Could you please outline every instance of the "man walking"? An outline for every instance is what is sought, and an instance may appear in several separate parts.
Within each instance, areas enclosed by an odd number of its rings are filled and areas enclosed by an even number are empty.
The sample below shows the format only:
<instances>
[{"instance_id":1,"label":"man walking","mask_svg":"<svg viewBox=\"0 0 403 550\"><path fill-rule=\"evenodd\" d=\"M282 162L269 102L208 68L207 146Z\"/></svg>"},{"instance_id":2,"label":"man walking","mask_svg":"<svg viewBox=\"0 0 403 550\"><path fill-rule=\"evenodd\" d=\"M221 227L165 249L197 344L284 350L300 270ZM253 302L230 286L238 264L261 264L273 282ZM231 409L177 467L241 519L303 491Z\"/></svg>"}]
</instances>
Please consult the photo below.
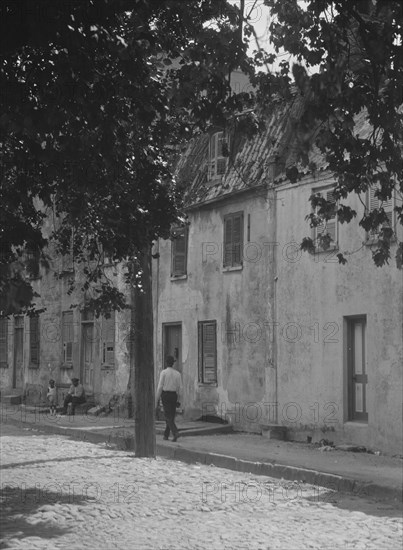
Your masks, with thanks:
<instances>
[{"instance_id":1,"label":"man walking","mask_svg":"<svg viewBox=\"0 0 403 550\"><path fill-rule=\"evenodd\" d=\"M172 367L176 360L171 356L166 357L166 363L167 367L161 373L156 394L156 407L161 396L166 422L166 427L164 433L164 440L168 440L170 432L172 431L174 443L178 439L179 435L175 422L176 409L181 390L181 376L179 372Z\"/></svg>"}]
</instances>

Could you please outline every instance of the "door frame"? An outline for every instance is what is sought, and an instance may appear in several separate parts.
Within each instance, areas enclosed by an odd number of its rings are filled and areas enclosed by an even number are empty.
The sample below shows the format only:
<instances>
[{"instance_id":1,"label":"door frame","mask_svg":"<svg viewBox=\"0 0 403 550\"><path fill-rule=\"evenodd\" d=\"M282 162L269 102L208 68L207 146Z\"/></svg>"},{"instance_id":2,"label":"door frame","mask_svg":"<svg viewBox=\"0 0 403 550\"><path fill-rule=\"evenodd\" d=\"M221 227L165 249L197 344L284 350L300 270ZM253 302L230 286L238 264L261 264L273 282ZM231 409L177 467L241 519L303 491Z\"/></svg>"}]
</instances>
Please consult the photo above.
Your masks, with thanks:
<instances>
[{"instance_id":1,"label":"door frame","mask_svg":"<svg viewBox=\"0 0 403 550\"><path fill-rule=\"evenodd\" d=\"M99 348L100 344L99 339L100 337L99 332L99 324L96 322L95 315L94 318L89 319L85 319L81 318L80 351L79 379L86 391L90 393L94 391L95 384L95 380L96 362L99 357ZM84 340L86 332L83 326L88 327L89 325L93 325L93 337L92 344L93 348L92 353L93 353L92 360L93 368L92 383L91 385L91 381L87 384L85 380L84 356L85 350ZM96 348L98 343L98 349Z\"/></svg>"},{"instance_id":2,"label":"door frame","mask_svg":"<svg viewBox=\"0 0 403 550\"><path fill-rule=\"evenodd\" d=\"M25 320L24 316L20 315L16 315L14 318L13 348L13 361L12 384L12 389L19 389L23 387L22 373L24 366L24 359L25 351L24 347L25 325ZM17 330L21 332L22 336L21 345L21 352L22 356L21 367L21 386L17 386L17 367L16 360L17 342L16 333L17 335ZM21 321L21 326L17 326L17 319Z\"/></svg>"},{"instance_id":3,"label":"door frame","mask_svg":"<svg viewBox=\"0 0 403 550\"><path fill-rule=\"evenodd\" d=\"M343 319L344 324L343 329L343 336L344 342L343 349L345 390L344 395L344 407L345 412L344 416L345 422L368 423L368 382L366 341L367 325L367 314L361 314L359 315L345 316ZM353 338L354 322L361 321L363 325L362 352L362 357L363 371L362 375L357 375L353 374L354 359ZM355 412L355 376L362 376L363 390L363 412Z\"/></svg>"},{"instance_id":4,"label":"door frame","mask_svg":"<svg viewBox=\"0 0 403 550\"><path fill-rule=\"evenodd\" d=\"M178 361L176 368L181 374L183 373L182 348L182 333L183 335L182 326L182 321L172 322L162 323L162 368L166 367L165 366L165 360L167 355L166 351L167 343L167 330L171 327L176 327L180 328L180 334L179 355L180 360L181 358L180 365L178 369L179 363Z\"/></svg>"}]
</instances>

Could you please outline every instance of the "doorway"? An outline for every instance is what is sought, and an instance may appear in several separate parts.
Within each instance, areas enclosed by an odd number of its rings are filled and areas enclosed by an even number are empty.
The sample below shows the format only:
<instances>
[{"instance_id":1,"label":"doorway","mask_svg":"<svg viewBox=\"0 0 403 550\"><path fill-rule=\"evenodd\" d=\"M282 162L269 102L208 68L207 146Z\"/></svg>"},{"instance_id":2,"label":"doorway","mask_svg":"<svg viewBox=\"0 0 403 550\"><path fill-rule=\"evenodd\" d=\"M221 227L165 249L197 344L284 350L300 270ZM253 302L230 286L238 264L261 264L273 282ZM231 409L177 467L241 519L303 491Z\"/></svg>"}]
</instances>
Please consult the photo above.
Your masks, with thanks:
<instances>
[{"instance_id":1,"label":"doorway","mask_svg":"<svg viewBox=\"0 0 403 550\"><path fill-rule=\"evenodd\" d=\"M164 323L163 326L163 359L164 367L167 356L173 356L176 362L174 366L182 375L182 327L181 323Z\"/></svg>"},{"instance_id":2,"label":"doorway","mask_svg":"<svg viewBox=\"0 0 403 550\"><path fill-rule=\"evenodd\" d=\"M93 393L94 385L95 367L99 358L99 326L94 321L93 315L86 313L83 317L81 327L81 357L80 380L84 387L87 393Z\"/></svg>"},{"instance_id":3,"label":"doorway","mask_svg":"<svg viewBox=\"0 0 403 550\"><path fill-rule=\"evenodd\" d=\"M15 316L14 320L14 351L13 370L13 374L12 385L13 389L22 388L23 384L22 376L23 374L23 359L24 337L24 316Z\"/></svg>"},{"instance_id":4,"label":"doorway","mask_svg":"<svg viewBox=\"0 0 403 550\"><path fill-rule=\"evenodd\" d=\"M346 318L347 340L346 339L347 351L347 382L348 404L348 420L355 421L368 422L367 397L367 385L368 379L366 371L365 335L366 327L366 316L350 317Z\"/></svg>"}]
</instances>

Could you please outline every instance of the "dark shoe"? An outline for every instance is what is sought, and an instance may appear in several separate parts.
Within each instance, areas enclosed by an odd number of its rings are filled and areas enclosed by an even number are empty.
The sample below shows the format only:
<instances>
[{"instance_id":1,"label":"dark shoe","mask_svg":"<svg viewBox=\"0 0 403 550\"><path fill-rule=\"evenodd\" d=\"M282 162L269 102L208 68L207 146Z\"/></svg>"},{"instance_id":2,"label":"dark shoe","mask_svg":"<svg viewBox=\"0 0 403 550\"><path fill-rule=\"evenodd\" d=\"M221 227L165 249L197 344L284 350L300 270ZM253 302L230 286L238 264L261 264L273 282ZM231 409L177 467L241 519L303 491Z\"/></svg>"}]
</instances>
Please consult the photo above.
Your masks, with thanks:
<instances>
[{"instance_id":1,"label":"dark shoe","mask_svg":"<svg viewBox=\"0 0 403 550\"><path fill-rule=\"evenodd\" d=\"M164 435L163 440L169 440L169 439L166 435L165 437Z\"/></svg>"},{"instance_id":2,"label":"dark shoe","mask_svg":"<svg viewBox=\"0 0 403 550\"><path fill-rule=\"evenodd\" d=\"M176 442L179 436L179 434L177 434L173 437L172 441L175 442Z\"/></svg>"}]
</instances>

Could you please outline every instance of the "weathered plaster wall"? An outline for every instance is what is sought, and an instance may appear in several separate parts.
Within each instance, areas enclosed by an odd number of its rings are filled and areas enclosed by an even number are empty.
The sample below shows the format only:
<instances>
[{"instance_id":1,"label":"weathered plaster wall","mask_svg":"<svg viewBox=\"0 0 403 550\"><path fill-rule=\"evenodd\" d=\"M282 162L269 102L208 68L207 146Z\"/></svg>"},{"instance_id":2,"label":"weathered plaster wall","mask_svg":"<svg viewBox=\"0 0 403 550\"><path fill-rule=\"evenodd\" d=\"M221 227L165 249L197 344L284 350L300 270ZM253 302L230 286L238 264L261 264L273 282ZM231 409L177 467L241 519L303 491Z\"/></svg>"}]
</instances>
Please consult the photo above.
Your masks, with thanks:
<instances>
[{"instance_id":1,"label":"weathered plaster wall","mask_svg":"<svg viewBox=\"0 0 403 550\"><path fill-rule=\"evenodd\" d=\"M63 269L62 259L50 251L50 264L48 270L42 266L39 278L32 281L33 287L40 296L36 300L36 307L46 309L40 316L40 365L34 368L29 362L29 317L24 318L24 343L22 377L18 382L16 389L24 392L27 403L38 403L45 399L49 379L54 378L58 387L70 384L71 377L76 376L80 379L80 367L82 359L82 319L78 308L73 309L73 329L74 339L73 343L72 366L68 368L63 364L62 319L62 312L71 311L71 305L83 303L83 295L78 284L76 289L70 296L68 280L75 275L78 281L80 277L79 272L67 272L58 278ZM101 360L102 347L101 332L101 319L95 319L94 334L94 345L95 353L93 387L88 390L93 392L95 401L101 404L107 404L114 395L125 395L129 378L129 354L130 312L127 310L116 314L115 343L115 368L102 367ZM9 328L8 349L9 367L0 369L0 378L2 394L12 391L14 351L14 321L11 317L8 324ZM123 276L124 265L107 267L108 276L117 282L118 286L123 292L127 291ZM51 220L45 227L45 233L51 231Z\"/></svg>"},{"instance_id":2,"label":"weathered plaster wall","mask_svg":"<svg viewBox=\"0 0 403 550\"><path fill-rule=\"evenodd\" d=\"M331 179L307 180L298 185L278 188L277 257L277 346L279 421L295 430L293 436L305 439L307 435L313 435L315 439L325 438L334 441L352 442L401 454L402 433L402 274L391 261L389 266L378 268L373 264L369 247L364 245L365 234L356 221L339 226L339 249L350 252L347 265L340 265L333 252L320 253L314 257L297 251L297 244L311 232L304 219L309 210L308 198L313 187L331 183ZM368 377L367 391L368 425L347 421L347 372L345 351L346 339L344 317L355 315L366 315L366 365ZM362 206L356 197L352 204L360 214Z\"/></svg>"},{"instance_id":3,"label":"weathered plaster wall","mask_svg":"<svg viewBox=\"0 0 403 550\"><path fill-rule=\"evenodd\" d=\"M216 204L214 208L204 208L190 212L189 240L187 278L179 280L170 280L171 246L169 241L162 241L159 246L160 258L154 262L154 274L158 273L154 280L154 305L157 322L155 343L157 380L162 364L162 323L175 322L182 323L182 346L184 397L185 412L195 417L216 412L238 426L256 431L265 414L266 380L270 355L270 345L267 334L268 302L267 273L269 269L269 247L264 245L268 240L268 204L266 198L255 194ZM217 387L198 384L198 321L217 320L217 346L218 380ZM226 214L243 210L244 216L244 260L242 269L230 271L223 270L222 250L223 236L223 219ZM247 242L247 227L248 213L251 217L250 228L250 243Z\"/></svg>"}]
</instances>

